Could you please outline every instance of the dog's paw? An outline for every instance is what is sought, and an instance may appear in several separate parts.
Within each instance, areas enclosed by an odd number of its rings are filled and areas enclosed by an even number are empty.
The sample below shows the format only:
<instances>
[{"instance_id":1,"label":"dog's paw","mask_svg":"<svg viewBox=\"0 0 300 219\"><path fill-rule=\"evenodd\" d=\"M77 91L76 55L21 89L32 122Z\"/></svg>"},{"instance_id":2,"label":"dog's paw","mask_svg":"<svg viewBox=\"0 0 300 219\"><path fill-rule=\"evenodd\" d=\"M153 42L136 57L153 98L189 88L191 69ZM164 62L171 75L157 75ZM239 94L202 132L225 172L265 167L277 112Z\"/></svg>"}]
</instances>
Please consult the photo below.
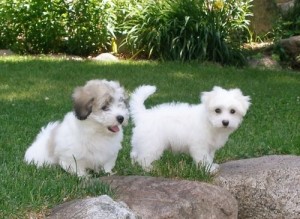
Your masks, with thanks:
<instances>
[{"instance_id":1,"label":"dog's paw","mask_svg":"<svg viewBox=\"0 0 300 219\"><path fill-rule=\"evenodd\" d=\"M213 165L212 163L209 170L210 174L214 174L213 175L218 173L220 169L220 166L217 164L213 163Z\"/></svg>"},{"instance_id":2,"label":"dog's paw","mask_svg":"<svg viewBox=\"0 0 300 219\"><path fill-rule=\"evenodd\" d=\"M86 172L82 173L84 172L77 172L76 174L78 178L83 179L89 178L92 176Z\"/></svg>"},{"instance_id":3,"label":"dog's paw","mask_svg":"<svg viewBox=\"0 0 300 219\"><path fill-rule=\"evenodd\" d=\"M117 172L117 171L112 172L111 170L110 172L106 173L109 175L107 176L112 176L118 173Z\"/></svg>"},{"instance_id":4,"label":"dog's paw","mask_svg":"<svg viewBox=\"0 0 300 219\"><path fill-rule=\"evenodd\" d=\"M153 166L151 165L147 165L149 166L143 166L143 170L146 172L150 172L153 168Z\"/></svg>"}]
</instances>

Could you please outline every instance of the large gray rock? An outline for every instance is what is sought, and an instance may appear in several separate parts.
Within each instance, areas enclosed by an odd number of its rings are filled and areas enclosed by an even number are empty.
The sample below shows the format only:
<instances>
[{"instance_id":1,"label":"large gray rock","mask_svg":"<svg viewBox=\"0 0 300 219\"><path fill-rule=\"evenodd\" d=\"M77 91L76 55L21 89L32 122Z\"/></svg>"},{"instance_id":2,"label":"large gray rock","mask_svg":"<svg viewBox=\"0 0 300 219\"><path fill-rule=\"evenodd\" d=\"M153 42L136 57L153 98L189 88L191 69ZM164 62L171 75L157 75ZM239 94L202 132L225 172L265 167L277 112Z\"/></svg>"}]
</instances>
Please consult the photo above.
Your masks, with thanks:
<instances>
[{"instance_id":1,"label":"large gray rock","mask_svg":"<svg viewBox=\"0 0 300 219\"><path fill-rule=\"evenodd\" d=\"M300 35L296 36L294 36L284 39L280 40L278 44L282 47L286 55L289 57L290 61L289 61L292 68L295 69L300 69Z\"/></svg>"},{"instance_id":2,"label":"large gray rock","mask_svg":"<svg viewBox=\"0 0 300 219\"><path fill-rule=\"evenodd\" d=\"M280 45L284 48L285 52L292 57L295 57L300 55L300 35L296 36L293 36L289 38L283 39L280 41Z\"/></svg>"},{"instance_id":3,"label":"large gray rock","mask_svg":"<svg viewBox=\"0 0 300 219\"><path fill-rule=\"evenodd\" d=\"M111 188L116 192L117 200L123 201L136 213L144 219L162 219L166 218L179 219L187 218L192 219L232 219L237 218L237 202L229 192L219 187L210 184L193 181L181 180L174 180L162 178L135 176L128 176L126 177L116 176L110 177L102 177L101 180L106 183L110 184Z\"/></svg>"},{"instance_id":4,"label":"large gray rock","mask_svg":"<svg viewBox=\"0 0 300 219\"><path fill-rule=\"evenodd\" d=\"M288 12L288 10L294 7L295 3L296 0L275 0L276 3L278 8L280 9L282 13L284 13Z\"/></svg>"},{"instance_id":5,"label":"large gray rock","mask_svg":"<svg viewBox=\"0 0 300 219\"><path fill-rule=\"evenodd\" d=\"M58 206L53 209L51 215L47 218L52 219L135 219L140 218L133 213L124 203L118 203L112 200L109 196L104 195L98 197L92 198L88 198L80 200L71 201Z\"/></svg>"},{"instance_id":6,"label":"large gray rock","mask_svg":"<svg viewBox=\"0 0 300 219\"><path fill-rule=\"evenodd\" d=\"M239 203L239 218L243 219L252 218L261 219L272 218L276 218L300 219L300 157L296 156L273 156L267 156L259 158L241 160L228 162L220 165L220 173L215 179L215 184L227 189L236 197Z\"/></svg>"}]
</instances>

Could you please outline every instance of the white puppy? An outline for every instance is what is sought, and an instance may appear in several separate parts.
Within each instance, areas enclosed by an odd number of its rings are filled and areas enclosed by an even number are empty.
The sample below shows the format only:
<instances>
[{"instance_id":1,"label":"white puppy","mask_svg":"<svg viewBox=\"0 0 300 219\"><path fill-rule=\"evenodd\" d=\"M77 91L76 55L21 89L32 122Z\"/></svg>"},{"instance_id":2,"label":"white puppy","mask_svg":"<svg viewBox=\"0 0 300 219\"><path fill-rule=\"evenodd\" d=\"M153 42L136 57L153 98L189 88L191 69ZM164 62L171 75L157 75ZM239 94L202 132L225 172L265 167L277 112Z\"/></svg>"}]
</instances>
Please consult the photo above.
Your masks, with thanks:
<instances>
[{"instance_id":1,"label":"white puppy","mask_svg":"<svg viewBox=\"0 0 300 219\"><path fill-rule=\"evenodd\" d=\"M118 82L103 80L92 80L87 82L85 86L76 88L73 93L74 111L66 114L62 122L57 121L50 123L41 130L33 144L27 149L24 160L28 163L34 163L39 167L43 165L59 164L62 168L71 173L75 173L79 176L83 176L87 175L87 169L91 169L97 172L104 168L105 172L110 173L115 165L116 158L121 147L121 142L123 137L122 124L126 123L128 119L128 110L125 103L125 92Z\"/></svg>"},{"instance_id":2,"label":"white puppy","mask_svg":"<svg viewBox=\"0 0 300 219\"><path fill-rule=\"evenodd\" d=\"M214 155L217 149L221 148L227 141L230 134L238 128L250 105L250 97L243 96L242 92L238 89L225 90L220 87L214 87L212 91L208 92L203 92L201 96L201 104L196 105L192 105L184 103L172 103L159 105L147 110L144 105L145 100L157 90L155 86L144 85L137 88L131 96L130 105L130 110L135 126L133 130L131 158L133 161L137 162L146 170L150 170L152 167L151 163L159 158L167 148L175 152L182 152L189 153L196 164L204 164L210 167L210 172L216 172L218 169L218 164L213 164Z\"/></svg>"}]
</instances>

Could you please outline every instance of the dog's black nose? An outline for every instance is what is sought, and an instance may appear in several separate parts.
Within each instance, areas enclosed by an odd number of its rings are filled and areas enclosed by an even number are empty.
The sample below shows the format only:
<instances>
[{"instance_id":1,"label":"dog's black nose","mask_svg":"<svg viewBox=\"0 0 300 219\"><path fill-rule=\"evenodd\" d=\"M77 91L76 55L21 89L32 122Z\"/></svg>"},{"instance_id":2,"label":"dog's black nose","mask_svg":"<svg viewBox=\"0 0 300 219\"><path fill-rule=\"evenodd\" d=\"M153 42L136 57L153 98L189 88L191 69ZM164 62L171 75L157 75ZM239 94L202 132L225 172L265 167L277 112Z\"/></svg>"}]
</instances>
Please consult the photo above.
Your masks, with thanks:
<instances>
[{"instance_id":1,"label":"dog's black nose","mask_svg":"<svg viewBox=\"0 0 300 219\"><path fill-rule=\"evenodd\" d=\"M223 126L227 127L229 125L229 121L227 120L223 120L222 122Z\"/></svg>"},{"instance_id":2,"label":"dog's black nose","mask_svg":"<svg viewBox=\"0 0 300 219\"><path fill-rule=\"evenodd\" d=\"M124 117L119 115L119 116L116 117L117 121L121 124L123 123L124 119Z\"/></svg>"}]
</instances>

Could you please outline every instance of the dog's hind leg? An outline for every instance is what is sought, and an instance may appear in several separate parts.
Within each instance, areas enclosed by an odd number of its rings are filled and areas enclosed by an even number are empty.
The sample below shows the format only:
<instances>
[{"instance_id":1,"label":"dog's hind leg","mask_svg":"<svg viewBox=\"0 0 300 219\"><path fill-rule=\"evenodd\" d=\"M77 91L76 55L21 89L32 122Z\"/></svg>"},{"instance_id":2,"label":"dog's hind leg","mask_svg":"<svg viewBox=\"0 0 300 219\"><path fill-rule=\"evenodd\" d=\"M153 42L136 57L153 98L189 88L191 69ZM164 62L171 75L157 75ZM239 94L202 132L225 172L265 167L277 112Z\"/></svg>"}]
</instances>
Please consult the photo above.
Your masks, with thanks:
<instances>
[{"instance_id":1,"label":"dog's hind leg","mask_svg":"<svg viewBox=\"0 0 300 219\"><path fill-rule=\"evenodd\" d=\"M213 157L214 153L212 153L208 150L202 149L200 149L196 147L192 147L191 146L190 153L193 159L196 164L204 165L208 169L210 173L216 173L219 169L219 165L213 163Z\"/></svg>"},{"instance_id":2,"label":"dog's hind leg","mask_svg":"<svg viewBox=\"0 0 300 219\"><path fill-rule=\"evenodd\" d=\"M161 145L156 145L160 143L153 141L152 142L144 143L143 146L142 150L139 150L133 149L131 153L131 158L133 162L136 162L141 165L144 170L146 171L150 171L152 168L152 162L159 159L162 155L164 150L164 147Z\"/></svg>"}]
</instances>

